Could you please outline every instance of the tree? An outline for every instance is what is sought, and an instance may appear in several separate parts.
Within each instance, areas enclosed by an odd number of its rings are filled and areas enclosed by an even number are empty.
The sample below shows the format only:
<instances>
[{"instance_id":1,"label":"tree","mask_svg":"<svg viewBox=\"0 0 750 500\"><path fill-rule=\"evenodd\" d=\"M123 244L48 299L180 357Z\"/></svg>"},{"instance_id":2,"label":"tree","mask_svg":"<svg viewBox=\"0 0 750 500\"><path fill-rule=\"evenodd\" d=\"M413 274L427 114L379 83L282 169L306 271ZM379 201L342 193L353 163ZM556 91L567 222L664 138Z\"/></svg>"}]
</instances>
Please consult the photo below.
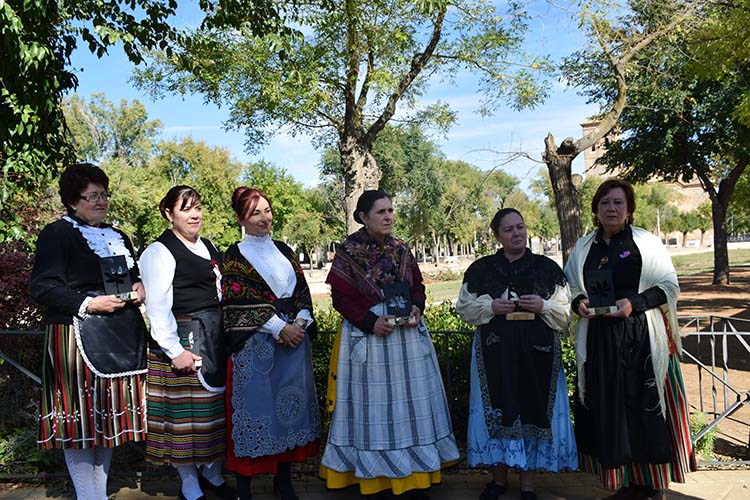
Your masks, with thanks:
<instances>
[{"instance_id":1,"label":"tree","mask_svg":"<svg viewBox=\"0 0 750 500\"><path fill-rule=\"evenodd\" d=\"M675 228L678 231L682 234L682 246L687 247L687 234L690 232L699 228L701 224L697 209L689 212L680 212L677 217Z\"/></svg>"},{"instance_id":2,"label":"tree","mask_svg":"<svg viewBox=\"0 0 750 500\"><path fill-rule=\"evenodd\" d=\"M670 181L690 181L697 177L711 201L714 236L714 266L713 281L716 285L729 283L726 216L734 188L750 161L750 129L735 113L744 96L750 88L750 66L738 66L716 78L696 73L690 61L694 53L704 48L692 43L690 37L676 33L671 45L644 52L640 71L635 75L636 84L629 97L630 106L622 113L620 124L623 134L622 139L613 143L602 159L611 170L620 169L633 181L645 181L654 177ZM594 72L591 77L601 85L606 85L605 76ZM718 4L710 4L713 13L725 10Z\"/></svg>"},{"instance_id":3,"label":"tree","mask_svg":"<svg viewBox=\"0 0 750 500\"><path fill-rule=\"evenodd\" d=\"M138 100L128 101L123 99L117 107L102 93L92 95L88 103L75 94L63 101L63 109L70 134L70 139L75 149L76 161L100 162L120 158L130 165L144 165L154 153L158 135L162 132L162 123L158 120L149 120L145 106Z\"/></svg>"},{"instance_id":4,"label":"tree","mask_svg":"<svg viewBox=\"0 0 750 500\"><path fill-rule=\"evenodd\" d=\"M681 2L674 2L660 12L654 12L655 8L648 1L632 0L628 2L629 8L614 19L611 13L589 7L582 9L581 24L586 26L589 40L588 46L565 59L560 69L561 73L572 85L580 87L584 93L591 97L590 102L599 102L602 112L595 118L600 122L590 133L577 139L567 138L557 147L553 134L547 133L543 158L549 171L561 235L564 262L584 230L581 215L580 195L573 181L571 166L574 159L583 151L591 147L614 130L627 102L629 89L637 72L638 62L643 60L644 51L677 30L682 29L691 22L694 14L692 7ZM600 76L593 85L591 78L592 72Z\"/></svg>"},{"instance_id":5,"label":"tree","mask_svg":"<svg viewBox=\"0 0 750 500\"><path fill-rule=\"evenodd\" d=\"M67 129L61 105L63 96L77 86L77 79L68 66L71 53L81 39L99 58L115 43L121 42L130 60L137 63L142 59L141 51L159 46L167 50L174 33L166 20L173 15L177 3L173 0L137 0L102 2L53 2L42 0L7 0L0 3L0 126L0 164L4 165L0 178L0 240L18 236L19 221L6 203L14 192L42 190L61 165L73 161L74 151L66 139Z\"/></svg>"},{"instance_id":6,"label":"tree","mask_svg":"<svg viewBox=\"0 0 750 500\"><path fill-rule=\"evenodd\" d=\"M462 69L480 74L480 88L487 93L487 106L509 95L517 107L535 105L545 92L535 82L544 61L519 55L527 18L523 6L511 1L508 15L501 15L490 0L444 1L364 0L333 0L319 4L306 4L298 10L293 22L298 31L287 36L254 37L245 30L198 30L188 34L178 50L178 58L163 58L140 74L140 82L155 92L198 92L210 101L231 106L230 125L246 130L248 149L260 147L271 135L286 126L293 133L311 133L319 144L337 145L339 156L338 168L344 179L349 232L356 227L351 215L360 192L377 186L382 174L372 153L373 143L394 116L401 103L414 110L400 119L447 126L454 116L442 102L416 109L417 98L422 96L431 78L441 75L453 81Z\"/></svg>"}]
</instances>

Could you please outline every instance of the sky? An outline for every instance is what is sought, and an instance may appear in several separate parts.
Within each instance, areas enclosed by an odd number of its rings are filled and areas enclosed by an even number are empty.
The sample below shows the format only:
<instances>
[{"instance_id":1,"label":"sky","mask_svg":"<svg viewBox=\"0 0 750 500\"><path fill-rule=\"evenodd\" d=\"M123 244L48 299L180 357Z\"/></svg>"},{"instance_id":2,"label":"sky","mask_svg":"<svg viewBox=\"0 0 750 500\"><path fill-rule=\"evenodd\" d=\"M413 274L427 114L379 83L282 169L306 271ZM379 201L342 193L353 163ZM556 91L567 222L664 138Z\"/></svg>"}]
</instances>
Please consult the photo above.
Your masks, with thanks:
<instances>
[{"instance_id":1,"label":"sky","mask_svg":"<svg viewBox=\"0 0 750 500\"><path fill-rule=\"evenodd\" d=\"M306 187L317 185L320 152L314 149L308 136L292 136L282 130L259 154L248 155L243 147L245 139L241 131L228 130L223 126L229 115L228 108L204 103L201 96L169 96L155 102L130 82L133 67L119 47L113 47L102 59L98 59L81 44L72 57L71 64L80 81L76 93L87 101L94 93L104 93L107 99L118 105L121 100L140 100L146 107L150 119L158 119L163 123L162 139L170 139L191 136L208 144L226 148L234 158L245 163L265 160L283 168ZM433 138L448 159L465 161L484 169L494 168L505 159L495 152L523 151L540 161L546 135L551 131L558 145L566 136L581 137L580 123L598 111L598 106L589 104L573 90L556 81L546 103L530 110L519 111L501 107L492 116L482 117L477 112L481 98L472 75L467 74L457 77L458 86L435 80L422 98L425 103L440 101L448 103L457 114L457 123L443 136L434 134ZM585 38L575 23L551 8L545 7L532 22L532 29L527 39L526 48L538 54L549 54L554 61L580 48ZM499 168L519 178L524 188L544 164L520 159ZM196 6L197 0L182 2L175 21L178 26L198 26L202 16ZM581 154L574 163L573 171L582 171L583 159Z\"/></svg>"}]
</instances>

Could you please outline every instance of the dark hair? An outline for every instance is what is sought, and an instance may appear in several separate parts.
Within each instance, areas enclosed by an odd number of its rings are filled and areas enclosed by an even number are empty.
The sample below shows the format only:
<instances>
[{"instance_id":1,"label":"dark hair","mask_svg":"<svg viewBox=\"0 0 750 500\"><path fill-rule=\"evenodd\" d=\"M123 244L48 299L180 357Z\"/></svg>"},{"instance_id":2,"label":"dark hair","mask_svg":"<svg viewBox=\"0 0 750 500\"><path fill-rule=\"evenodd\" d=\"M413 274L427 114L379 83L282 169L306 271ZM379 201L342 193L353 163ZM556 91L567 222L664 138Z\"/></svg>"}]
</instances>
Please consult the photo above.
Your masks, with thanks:
<instances>
[{"instance_id":1,"label":"dark hair","mask_svg":"<svg viewBox=\"0 0 750 500\"><path fill-rule=\"evenodd\" d=\"M109 180L107 176L101 168L91 163L77 163L66 168L62 174L58 182L61 200L69 215L74 213L72 205L81 199L81 192L90 184L96 184L102 186L107 192L109 184Z\"/></svg>"},{"instance_id":2,"label":"dark hair","mask_svg":"<svg viewBox=\"0 0 750 500\"><path fill-rule=\"evenodd\" d=\"M497 211L492 220L490 224L490 227L494 235L498 235L499 228L503 218L508 215L512 213L516 214L524 220L523 216L517 209L508 207L509 208L503 208Z\"/></svg>"},{"instance_id":3,"label":"dark hair","mask_svg":"<svg viewBox=\"0 0 750 500\"><path fill-rule=\"evenodd\" d=\"M359 215L361 211L366 214L371 210L377 200L385 198L391 199L389 195L382 190L379 189L375 190L365 190L359 198L355 209L353 215L355 221L360 224L364 224L364 223Z\"/></svg>"},{"instance_id":4,"label":"dark hair","mask_svg":"<svg viewBox=\"0 0 750 500\"><path fill-rule=\"evenodd\" d=\"M240 221L247 220L255 209L258 203L260 198L266 199L273 215L273 208L270 200L264 192L258 189L245 186L236 188L233 194L231 204Z\"/></svg>"},{"instance_id":5,"label":"dark hair","mask_svg":"<svg viewBox=\"0 0 750 500\"><path fill-rule=\"evenodd\" d=\"M169 220L166 214L166 210L174 211L175 206L180 202L179 210L184 209L188 204L193 205L197 202L201 202L201 195L193 188L186 185L178 185L171 188L161 200L159 206L160 212L165 219Z\"/></svg>"},{"instance_id":6,"label":"dark hair","mask_svg":"<svg viewBox=\"0 0 750 500\"><path fill-rule=\"evenodd\" d=\"M601 199L609 193L612 189L620 188L624 191L626 199L628 215L626 221L628 225L633 224L633 214L636 209L635 193L631 183L625 180L616 178L610 178L600 184L592 200L591 209L593 222L596 227L601 228L601 223L598 219L597 214L598 205Z\"/></svg>"}]
</instances>

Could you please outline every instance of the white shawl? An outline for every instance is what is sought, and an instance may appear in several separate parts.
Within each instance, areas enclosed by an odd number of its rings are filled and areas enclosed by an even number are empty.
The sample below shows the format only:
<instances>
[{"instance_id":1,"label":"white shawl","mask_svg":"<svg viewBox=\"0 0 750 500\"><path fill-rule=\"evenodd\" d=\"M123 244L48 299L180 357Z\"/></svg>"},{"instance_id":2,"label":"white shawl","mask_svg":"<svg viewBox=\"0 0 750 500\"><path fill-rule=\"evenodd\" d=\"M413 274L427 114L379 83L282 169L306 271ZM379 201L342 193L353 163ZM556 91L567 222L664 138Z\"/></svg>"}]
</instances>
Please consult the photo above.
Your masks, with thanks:
<instances>
[{"instance_id":1,"label":"white shawl","mask_svg":"<svg viewBox=\"0 0 750 500\"><path fill-rule=\"evenodd\" d=\"M661 312L666 316L677 351L681 355L681 345L680 330L677 322L676 307L679 294L679 287L675 270L668 252L657 236L641 228L631 226L634 242L640 251L642 259L642 268L639 283L639 294L655 285L663 290L667 298L667 303L658 308L653 308L646 311L653 369L658 383L656 384L661 404L662 415L667 415L664 397L664 389L669 361L669 345L666 333L666 327ZM572 298L586 294L583 275L583 266L596 235L596 230L579 239L565 266L564 271L570 286ZM575 333L578 375L579 398L584 403L585 387L584 364L587 358L586 346L589 319L578 317Z\"/></svg>"}]
</instances>

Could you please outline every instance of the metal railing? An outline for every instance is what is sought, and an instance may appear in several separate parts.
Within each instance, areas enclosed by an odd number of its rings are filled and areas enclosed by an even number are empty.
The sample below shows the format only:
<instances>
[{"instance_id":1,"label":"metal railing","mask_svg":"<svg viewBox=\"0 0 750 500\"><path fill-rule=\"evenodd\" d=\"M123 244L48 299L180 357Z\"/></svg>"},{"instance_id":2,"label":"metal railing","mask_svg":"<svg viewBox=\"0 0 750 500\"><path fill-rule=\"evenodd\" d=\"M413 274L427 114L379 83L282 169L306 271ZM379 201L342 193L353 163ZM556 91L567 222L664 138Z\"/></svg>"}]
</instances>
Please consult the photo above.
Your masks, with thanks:
<instances>
[{"instance_id":1,"label":"metal railing","mask_svg":"<svg viewBox=\"0 0 750 500\"><path fill-rule=\"evenodd\" d=\"M735 415L743 406L750 409L750 387L740 387L730 378L730 370L735 369L750 371L750 320L712 315L679 316L683 341L683 362L694 363L697 368L699 390L697 406L692 402L694 409L710 416L712 420L691 439L696 442L725 420L730 420L747 428L747 440L744 445L750 448L750 422L741 420ZM466 370L473 331L436 330L431 332L438 352L448 402L457 403L469 394L454 394L453 387L454 369ZM37 383L41 383L39 377L5 353L0 352L0 358ZM0 330L0 335L41 335L42 331ZM704 379L710 386L710 403L704 392ZM456 367L453 360L458 356L465 361ZM461 412L466 409L451 406L451 412ZM334 331L320 331L321 335L335 335ZM691 375L684 373L683 377Z\"/></svg>"},{"instance_id":2,"label":"metal railing","mask_svg":"<svg viewBox=\"0 0 750 500\"><path fill-rule=\"evenodd\" d=\"M724 421L730 420L747 428L747 440L744 444L750 448L750 422L741 420L734 416L743 406L750 409L750 383L745 387L741 387L730 378L731 370L750 371L750 320L739 318L710 315L680 316L681 331L683 336L683 362L691 361L696 365L699 388L699 397L696 409L714 418L692 438L695 443ZM704 393L704 380L705 376L710 387L710 408ZM684 377L690 374L682 373Z\"/></svg>"}]
</instances>

